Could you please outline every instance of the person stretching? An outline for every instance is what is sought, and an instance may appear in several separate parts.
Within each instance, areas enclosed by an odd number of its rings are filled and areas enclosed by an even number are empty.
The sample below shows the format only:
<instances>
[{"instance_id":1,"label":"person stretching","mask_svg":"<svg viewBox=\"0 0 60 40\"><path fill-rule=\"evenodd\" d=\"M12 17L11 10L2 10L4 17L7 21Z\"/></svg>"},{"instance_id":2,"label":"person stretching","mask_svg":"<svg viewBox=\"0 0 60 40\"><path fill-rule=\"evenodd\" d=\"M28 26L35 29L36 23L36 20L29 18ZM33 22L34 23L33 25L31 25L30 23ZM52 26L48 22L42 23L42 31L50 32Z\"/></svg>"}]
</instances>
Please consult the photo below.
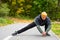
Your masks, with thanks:
<instances>
[{"instance_id":1,"label":"person stretching","mask_svg":"<svg viewBox=\"0 0 60 40\"><path fill-rule=\"evenodd\" d=\"M29 29L34 28L32 27L37 27L38 31L43 35L41 36L50 36L50 34L48 33L51 28L51 22L49 17L48 17L46 12L42 12L41 15L40 13L37 17L36 16L34 21L23 28L19 30L12 34L14 36L18 34L22 33L28 30ZM45 30L44 33L40 27L42 26L45 25L44 29L45 27Z\"/></svg>"}]
</instances>

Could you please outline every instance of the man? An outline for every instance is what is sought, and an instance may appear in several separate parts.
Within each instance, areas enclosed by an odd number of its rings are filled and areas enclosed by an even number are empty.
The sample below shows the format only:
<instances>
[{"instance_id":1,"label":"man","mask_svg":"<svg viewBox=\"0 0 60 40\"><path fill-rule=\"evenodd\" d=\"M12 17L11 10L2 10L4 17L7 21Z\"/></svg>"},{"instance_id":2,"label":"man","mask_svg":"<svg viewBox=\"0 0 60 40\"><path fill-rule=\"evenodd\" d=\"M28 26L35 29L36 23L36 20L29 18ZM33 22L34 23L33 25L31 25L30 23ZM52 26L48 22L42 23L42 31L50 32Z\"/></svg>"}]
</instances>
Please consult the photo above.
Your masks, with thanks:
<instances>
[{"instance_id":1,"label":"man","mask_svg":"<svg viewBox=\"0 0 60 40\"><path fill-rule=\"evenodd\" d=\"M35 22L33 22L29 24L25 27L12 34L14 36L23 32L34 27L38 27L37 28L42 35L45 36L50 36L50 34L48 34L48 33L51 28L51 23L49 17L48 17L46 12L43 12L37 16L34 21ZM41 30L40 26L42 26L45 25L45 32L44 32Z\"/></svg>"}]
</instances>

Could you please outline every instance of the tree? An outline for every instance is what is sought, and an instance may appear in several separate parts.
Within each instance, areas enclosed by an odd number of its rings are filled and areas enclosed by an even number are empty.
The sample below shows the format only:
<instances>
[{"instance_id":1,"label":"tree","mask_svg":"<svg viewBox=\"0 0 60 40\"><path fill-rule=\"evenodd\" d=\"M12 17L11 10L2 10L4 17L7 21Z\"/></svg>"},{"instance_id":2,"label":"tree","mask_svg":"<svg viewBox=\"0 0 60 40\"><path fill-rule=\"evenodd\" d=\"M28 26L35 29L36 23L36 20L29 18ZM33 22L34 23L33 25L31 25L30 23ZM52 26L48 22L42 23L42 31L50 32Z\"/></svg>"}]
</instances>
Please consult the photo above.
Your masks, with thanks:
<instances>
[{"instance_id":1,"label":"tree","mask_svg":"<svg viewBox=\"0 0 60 40\"><path fill-rule=\"evenodd\" d=\"M31 18L34 18L35 17L43 11L46 11L47 12L49 17L52 19L56 19L60 18L60 16L58 16L60 12L57 11L60 11L60 7L59 9L60 5L60 0L42 0L44 1L40 0L0 0L3 2L8 3L10 10L10 14L8 15L13 16L22 16L20 15L25 16L27 16ZM57 14L57 15L56 16L56 14Z\"/></svg>"}]
</instances>

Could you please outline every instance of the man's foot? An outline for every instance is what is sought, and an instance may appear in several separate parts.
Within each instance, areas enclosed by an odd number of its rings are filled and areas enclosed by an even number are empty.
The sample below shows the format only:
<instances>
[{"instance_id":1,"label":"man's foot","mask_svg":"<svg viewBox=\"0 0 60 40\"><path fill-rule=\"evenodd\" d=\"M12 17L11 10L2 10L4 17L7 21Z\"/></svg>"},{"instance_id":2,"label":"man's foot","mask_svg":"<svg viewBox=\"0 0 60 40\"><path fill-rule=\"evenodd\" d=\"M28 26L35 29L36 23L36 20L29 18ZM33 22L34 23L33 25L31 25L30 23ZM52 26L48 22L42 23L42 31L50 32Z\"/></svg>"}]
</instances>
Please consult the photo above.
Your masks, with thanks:
<instances>
[{"instance_id":1,"label":"man's foot","mask_svg":"<svg viewBox=\"0 0 60 40\"><path fill-rule=\"evenodd\" d=\"M16 32L11 35L14 36L18 34L17 32Z\"/></svg>"},{"instance_id":2,"label":"man's foot","mask_svg":"<svg viewBox=\"0 0 60 40\"><path fill-rule=\"evenodd\" d=\"M51 35L47 33L46 36L50 36Z\"/></svg>"}]
</instances>

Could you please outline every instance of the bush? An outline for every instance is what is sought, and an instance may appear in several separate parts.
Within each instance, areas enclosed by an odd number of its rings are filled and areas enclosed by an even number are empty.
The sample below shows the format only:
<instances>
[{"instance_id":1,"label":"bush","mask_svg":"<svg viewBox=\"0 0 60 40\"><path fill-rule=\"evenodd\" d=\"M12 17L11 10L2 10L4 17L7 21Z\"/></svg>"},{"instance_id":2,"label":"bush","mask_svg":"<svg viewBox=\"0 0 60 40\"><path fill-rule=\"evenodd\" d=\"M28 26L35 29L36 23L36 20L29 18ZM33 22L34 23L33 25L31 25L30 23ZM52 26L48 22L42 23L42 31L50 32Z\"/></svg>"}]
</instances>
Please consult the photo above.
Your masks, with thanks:
<instances>
[{"instance_id":1,"label":"bush","mask_svg":"<svg viewBox=\"0 0 60 40\"><path fill-rule=\"evenodd\" d=\"M42 11L46 11L48 13L48 15L51 19L54 19L55 18L55 15L58 12L56 11L57 5L58 4L58 0L43 0L43 1L42 0L39 0L37 1L37 0L23 0L23 1L20 0L14 1L14 0L11 2L14 3L14 5L12 4L12 6L11 9L13 10L11 12L13 12L13 13L10 13L12 15L13 14L15 16L18 14L18 15L20 15L20 16L23 15L23 16L29 16L30 18L35 18L37 15L40 14ZM15 14L17 14L15 15ZM24 2L23 2L24 1Z\"/></svg>"},{"instance_id":2,"label":"bush","mask_svg":"<svg viewBox=\"0 0 60 40\"><path fill-rule=\"evenodd\" d=\"M2 18L1 16L0 21L0 26L3 25L5 25L13 23L13 21L6 18Z\"/></svg>"},{"instance_id":3,"label":"bush","mask_svg":"<svg viewBox=\"0 0 60 40\"><path fill-rule=\"evenodd\" d=\"M60 20L60 16L59 15L60 15L60 6L58 6L58 2L59 0L44 0L42 1L42 0L12 0L12 2L9 1L9 0L6 1L6 0L4 0L5 2L8 3L10 9L12 9L10 10L10 14L9 11L8 11L9 9L5 9L5 8L8 8L8 6L6 6L7 4L5 6L3 5L4 7L2 8L4 11L3 10L1 14L3 13L3 14L6 14L6 12L7 12L7 15L9 13L9 16L13 16L13 17L16 17L16 15L19 15L20 17L22 14L23 16L27 16L31 18L35 18L38 14L40 14L42 11L46 11L47 12L49 17L53 20L55 20L57 19ZM2 0L1 1L3 2ZM4 10L7 10L7 11ZM6 7L5 7L6 6ZM5 7L5 8L4 7ZM1 9L0 9L1 10ZM59 10L59 11L58 10ZM57 14L57 15L56 15Z\"/></svg>"},{"instance_id":4,"label":"bush","mask_svg":"<svg viewBox=\"0 0 60 40\"><path fill-rule=\"evenodd\" d=\"M1 17L6 16L9 14L10 9L8 8L8 4L6 3L2 3L0 6L0 16L3 16Z\"/></svg>"}]
</instances>

